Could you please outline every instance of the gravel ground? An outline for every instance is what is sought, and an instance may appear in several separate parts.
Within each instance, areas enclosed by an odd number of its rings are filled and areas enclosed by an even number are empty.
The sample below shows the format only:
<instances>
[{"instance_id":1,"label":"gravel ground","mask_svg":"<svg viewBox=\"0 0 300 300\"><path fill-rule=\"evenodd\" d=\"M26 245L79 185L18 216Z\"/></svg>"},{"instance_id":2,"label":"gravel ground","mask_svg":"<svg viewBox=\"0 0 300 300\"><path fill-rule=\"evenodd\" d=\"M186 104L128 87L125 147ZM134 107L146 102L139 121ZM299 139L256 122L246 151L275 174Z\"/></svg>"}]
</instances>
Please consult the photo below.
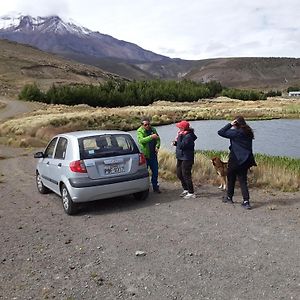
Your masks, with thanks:
<instances>
[{"instance_id":1,"label":"gravel ground","mask_svg":"<svg viewBox=\"0 0 300 300\"><path fill-rule=\"evenodd\" d=\"M295 193L269 192L261 190L250 190L253 207L251 211L244 210L240 205L241 198L238 190L235 205L221 203L222 192L216 187L207 185L197 186L197 199L185 200L179 197L181 190L179 185L165 182L161 183L162 194L152 194L143 202L138 202L132 196L99 201L83 205L79 214L75 216L68 216L63 211L60 198L54 194L40 195L36 190L34 172L35 162L31 151L0 146L0 186L1 198L0 219L1 233L0 272L0 299L172 299L300 299L300 192Z\"/></svg>"}]
</instances>

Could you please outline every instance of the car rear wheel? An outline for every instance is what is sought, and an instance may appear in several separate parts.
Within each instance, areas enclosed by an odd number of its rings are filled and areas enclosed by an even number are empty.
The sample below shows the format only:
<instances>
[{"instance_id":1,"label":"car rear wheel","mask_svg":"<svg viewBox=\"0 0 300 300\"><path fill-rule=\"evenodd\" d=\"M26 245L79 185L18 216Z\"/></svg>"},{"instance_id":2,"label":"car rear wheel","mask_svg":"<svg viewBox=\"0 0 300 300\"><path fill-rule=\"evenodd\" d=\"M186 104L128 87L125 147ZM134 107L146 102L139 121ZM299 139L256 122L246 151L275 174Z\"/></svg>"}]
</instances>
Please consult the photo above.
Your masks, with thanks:
<instances>
[{"instance_id":1,"label":"car rear wheel","mask_svg":"<svg viewBox=\"0 0 300 300\"><path fill-rule=\"evenodd\" d=\"M135 193L132 195L136 198L134 199L141 201L146 200L147 196L148 198L149 192L149 188L148 190L136 193Z\"/></svg>"},{"instance_id":2,"label":"car rear wheel","mask_svg":"<svg viewBox=\"0 0 300 300\"><path fill-rule=\"evenodd\" d=\"M61 187L61 194L62 202L64 210L68 215L72 215L76 213L78 209L78 208L77 204L73 202L65 185L63 184Z\"/></svg>"},{"instance_id":3,"label":"car rear wheel","mask_svg":"<svg viewBox=\"0 0 300 300\"><path fill-rule=\"evenodd\" d=\"M42 181L42 179L39 173L37 171L36 174L36 182L37 188L39 192L39 193L44 194L46 194L50 192L50 190L46 187L44 185Z\"/></svg>"}]
</instances>

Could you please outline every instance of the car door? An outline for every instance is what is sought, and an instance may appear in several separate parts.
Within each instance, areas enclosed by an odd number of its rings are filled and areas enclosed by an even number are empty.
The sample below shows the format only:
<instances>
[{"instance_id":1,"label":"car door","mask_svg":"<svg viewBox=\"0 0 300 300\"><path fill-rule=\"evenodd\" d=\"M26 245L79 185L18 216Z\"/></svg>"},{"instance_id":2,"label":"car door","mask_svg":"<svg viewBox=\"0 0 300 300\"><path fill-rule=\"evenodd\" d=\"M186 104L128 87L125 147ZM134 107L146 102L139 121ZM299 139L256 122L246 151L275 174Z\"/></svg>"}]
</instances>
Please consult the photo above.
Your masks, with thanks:
<instances>
[{"instance_id":1,"label":"car door","mask_svg":"<svg viewBox=\"0 0 300 300\"><path fill-rule=\"evenodd\" d=\"M66 157L66 153L68 142L67 138L63 137L59 137L58 141L54 150L54 154L49 164L49 169L48 167L50 183L52 187L52 188L56 193L60 194L59 183L64 176L65 178L66 166L67 168L65 157Z\"/></svg>"},{"instance_id":2,"label":"car door","mask_svg":"<svg viewBox=\"0 0 300 300\"><path fill-rule=\"evenodd\" d=\"M59 137L54 137L49 143L44 152L44 156L43 157L39 163L39 172L40 174L44 185L53 190L53 185L51 182L50 170L49 170L53 160L53 157L55 148L58 138Z\"/></svg>"}]
</instances>

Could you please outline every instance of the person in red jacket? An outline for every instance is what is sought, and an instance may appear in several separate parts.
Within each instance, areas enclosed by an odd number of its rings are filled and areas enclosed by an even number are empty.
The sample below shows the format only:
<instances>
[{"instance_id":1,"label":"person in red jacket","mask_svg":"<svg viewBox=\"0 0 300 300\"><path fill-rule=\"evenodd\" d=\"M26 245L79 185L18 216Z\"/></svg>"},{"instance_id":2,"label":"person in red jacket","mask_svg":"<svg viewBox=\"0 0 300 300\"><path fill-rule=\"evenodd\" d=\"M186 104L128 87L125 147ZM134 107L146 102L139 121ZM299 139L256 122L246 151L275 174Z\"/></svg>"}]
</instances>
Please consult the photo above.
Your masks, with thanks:
<instances>
[{"instance_id":1,"label":"person in red jacket","mask_svg":"<svg viewBox=\"0 0 300 300\"><path fill-rule=\"evenodd\" d=\"M181 183L183 190L183 192L179 195L185 199L196 198L196 196L194 192L194 188L192 178L192 167L194 163L195 141L197 138L192 127L191 129L188 121L183 120L175 125L179 128L179 130L176 138L172 145L176 146L176 155L177 161L176 170L177 176Z\"/></svg>"}]
</instances>

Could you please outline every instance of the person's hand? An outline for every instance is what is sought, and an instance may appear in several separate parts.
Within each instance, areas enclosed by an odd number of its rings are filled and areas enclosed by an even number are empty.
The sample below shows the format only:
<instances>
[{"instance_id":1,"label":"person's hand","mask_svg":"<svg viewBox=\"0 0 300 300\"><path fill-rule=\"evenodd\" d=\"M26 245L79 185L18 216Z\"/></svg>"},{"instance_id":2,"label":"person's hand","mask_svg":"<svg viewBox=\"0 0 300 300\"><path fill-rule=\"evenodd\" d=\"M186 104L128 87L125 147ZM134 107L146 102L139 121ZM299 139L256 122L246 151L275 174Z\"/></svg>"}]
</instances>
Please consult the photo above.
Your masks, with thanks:
<instances>
[{"instance_id":1,"label":"person's hand","mask_svg":"<svg viewBox=\"0 0 300 300\"><path fill-rule=\"evenodd\" d=\"M151 137L153 139L157 139L158 137L158 135L156 134L152 134Z\"/></svg>"},{"instance_id":2,"label":"person's hand","mask_svg":"<svg viewBox=\"0 0 300 300\"><path fill-rule=\"evenodd\" d=\"M157 155L159 151L159 148L156 148L155 151Z\"/></svg>"},{"instance_id":3,"label":"person's hand","mask_svg":"<svg viewBox=\"0 0 300 300\"><path fill-rule=\"evenodd\" d=\"M232 121L231 124L232 126L236 126L237 124L237 120L236 119Z\"/></svg>"}]
</instances>

